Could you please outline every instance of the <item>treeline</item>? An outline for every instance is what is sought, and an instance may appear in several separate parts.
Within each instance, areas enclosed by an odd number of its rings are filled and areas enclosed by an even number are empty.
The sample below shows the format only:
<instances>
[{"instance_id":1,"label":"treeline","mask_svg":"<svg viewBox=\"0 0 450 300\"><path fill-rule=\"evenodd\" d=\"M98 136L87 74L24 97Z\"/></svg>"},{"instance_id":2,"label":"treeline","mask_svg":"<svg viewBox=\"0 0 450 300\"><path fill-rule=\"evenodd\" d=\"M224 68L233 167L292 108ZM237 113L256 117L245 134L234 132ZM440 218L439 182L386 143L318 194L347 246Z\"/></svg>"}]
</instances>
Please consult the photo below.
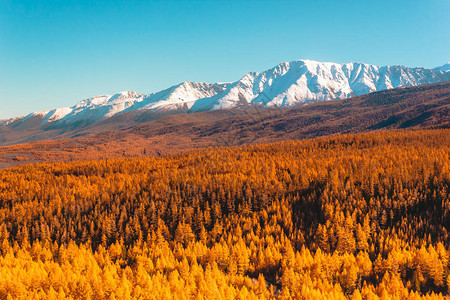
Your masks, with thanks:
<instances>
[{"instance_id":1,"label":"treeline","mask_svg":"<svg viewBox=\"0 0 450 300\"><path fill-rule=\"evenodd\" d=\"M0 171L0 298L154 299L171 298L183 299L240 298L320 299L325 297L363 299L390 298L444 298L450 291L449 253L450 201L450 129L407 132L380 132L242 147L212 148L159 158L142 158L30 165Z\"/></svg>"}]
</instances>

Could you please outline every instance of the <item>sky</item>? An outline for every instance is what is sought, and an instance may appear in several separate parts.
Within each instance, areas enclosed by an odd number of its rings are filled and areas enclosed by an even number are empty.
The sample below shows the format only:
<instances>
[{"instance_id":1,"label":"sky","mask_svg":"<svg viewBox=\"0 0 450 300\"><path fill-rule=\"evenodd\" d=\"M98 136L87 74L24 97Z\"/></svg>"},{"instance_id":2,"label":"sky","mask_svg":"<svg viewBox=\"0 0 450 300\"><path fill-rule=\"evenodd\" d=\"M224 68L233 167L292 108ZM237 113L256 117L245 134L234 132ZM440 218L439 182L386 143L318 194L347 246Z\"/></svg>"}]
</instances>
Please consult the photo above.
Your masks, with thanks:
<instances>
[{"instance_id":1,"label":"sky","mask_svg":"<svg viewBox=\"0 0 450 300\"><path fill-rule=\"evenodd\" d=\"M85 98L128 90L144 93L155 92L184 81L225 82L237 80L250 71L264 71L284 61L304 59L342 63L361 62L379 65L403 65L411 67L435 67L450 61L450 0L330 1L263 1L167 1L94 1L0 0L0 119L25 115L31 112L73 105Z\"/></svg>"}]
</instances>

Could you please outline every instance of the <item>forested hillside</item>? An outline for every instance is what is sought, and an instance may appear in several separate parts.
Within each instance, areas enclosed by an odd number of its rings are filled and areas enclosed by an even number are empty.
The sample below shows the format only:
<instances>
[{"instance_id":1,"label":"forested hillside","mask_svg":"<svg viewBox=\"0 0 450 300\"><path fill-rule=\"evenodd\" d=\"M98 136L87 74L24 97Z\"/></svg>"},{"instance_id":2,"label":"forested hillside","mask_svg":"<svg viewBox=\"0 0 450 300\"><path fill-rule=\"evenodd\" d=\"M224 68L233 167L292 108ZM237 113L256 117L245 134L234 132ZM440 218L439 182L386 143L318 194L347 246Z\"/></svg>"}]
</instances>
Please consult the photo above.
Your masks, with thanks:
<instances>
[{"instance_id":1,"label":"forested hillside","mask_svg":"<svg viewBox=\"0 0 450 300\"><path fill-rule=\"evenodd\" d=\"M364 299L445 298L450 292L449 250L450 210L450 129L438 129L426 131L377 132L253 146L203 149L170 156L27 165L0 171L0 299L30 298L51 299L71 298L82 299L225 299L288 298L301 299Z\"/></svg>"}]
</instances>

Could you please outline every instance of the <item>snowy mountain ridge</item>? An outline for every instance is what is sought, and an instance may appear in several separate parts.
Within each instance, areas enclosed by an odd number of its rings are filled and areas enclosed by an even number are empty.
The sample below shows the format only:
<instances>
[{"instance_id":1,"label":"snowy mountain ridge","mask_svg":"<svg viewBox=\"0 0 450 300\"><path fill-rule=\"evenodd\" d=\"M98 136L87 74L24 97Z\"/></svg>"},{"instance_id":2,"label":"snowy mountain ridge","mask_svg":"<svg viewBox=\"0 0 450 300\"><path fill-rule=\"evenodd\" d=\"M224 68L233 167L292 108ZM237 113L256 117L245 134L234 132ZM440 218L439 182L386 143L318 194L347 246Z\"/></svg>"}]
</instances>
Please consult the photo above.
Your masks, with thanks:
<instances>
[{"instance_id":1,"label":"snowy mountain ridge","mask_svg":"<svg viewBox=\"0 0 450 300\"><path fill-rule=\"evenodd\" d=\"M146 95L130 91L126 91L111 95L102 95L83 100L71 107L58 108L52 110L32 113L26 116L3 121L2 126L36 117L42 117L41 124L56 123L62 126L79 122L94 123L111 117L119 113L142 110L168 114L184 112L194 112L255 106L271 108L282 107L290 107L327 100L341 99L393 88L448 81L450 80L450 63L433 69L417 68L410 68L402 66L381 66L359 63L350 63L342 64L304 60L290 62L283 62L271 69L260 73L254 72L247 73L240 80L229 83L222 83L184 82L159 92Z\"/></svg>"}]
</instances>

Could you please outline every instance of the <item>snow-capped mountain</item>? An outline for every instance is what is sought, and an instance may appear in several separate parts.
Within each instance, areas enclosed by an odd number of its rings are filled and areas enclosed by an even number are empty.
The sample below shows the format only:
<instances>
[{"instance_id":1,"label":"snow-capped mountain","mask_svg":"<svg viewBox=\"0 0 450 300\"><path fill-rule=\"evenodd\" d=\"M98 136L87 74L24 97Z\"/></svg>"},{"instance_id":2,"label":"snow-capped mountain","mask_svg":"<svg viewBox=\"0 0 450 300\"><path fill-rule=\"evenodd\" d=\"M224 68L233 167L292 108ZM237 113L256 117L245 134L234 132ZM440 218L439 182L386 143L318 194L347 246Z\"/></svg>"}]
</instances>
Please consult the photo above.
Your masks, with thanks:
<instances>
[{"instance_id":1,"label":"snow-capped mountain","mask_svg":"<svg viewBox=\"0 0 450 300\"><path fill-rule=\"evenodd\" d=\"M77 123L89 124L106 119L120 113L141 110L150 110L151 112L168 114L183 112L194 112L255 106L271 108L278 107L291 107L326 100L340 99L403 86L416 86L422 84L450 81L450 65L446 64L435 69L415 68L410 68L402 66L378 66L360 63L335 64L306 60L299 60L288 63L284 62L262 73L250 72L237 81L229 83L218 83L214 84L195 82L184 82L159 92L147 95L127 91L112 95L103 95L83 100L74 106L54 109L49 111L31 113L27 116L3 121L0 125L6 125L36 117L42 118L41 124L56 124L60 126Z\"/></svg>"}]
</instances>

